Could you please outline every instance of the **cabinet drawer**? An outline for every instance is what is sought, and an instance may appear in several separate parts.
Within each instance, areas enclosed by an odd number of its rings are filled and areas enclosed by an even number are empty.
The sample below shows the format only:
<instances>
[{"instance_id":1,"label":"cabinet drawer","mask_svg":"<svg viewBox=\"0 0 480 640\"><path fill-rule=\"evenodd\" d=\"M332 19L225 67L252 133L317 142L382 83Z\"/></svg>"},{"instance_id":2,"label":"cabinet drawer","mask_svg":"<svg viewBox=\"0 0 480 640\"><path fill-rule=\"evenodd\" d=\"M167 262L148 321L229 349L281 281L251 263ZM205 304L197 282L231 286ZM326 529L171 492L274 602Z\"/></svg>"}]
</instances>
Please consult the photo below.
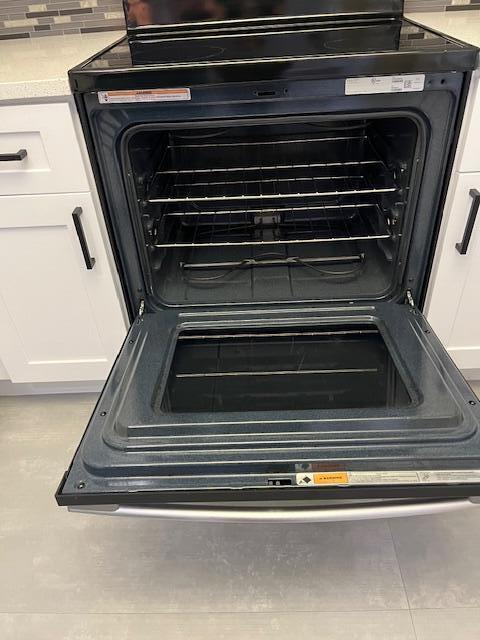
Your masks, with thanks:
<instances>
[{"instance_id":1,"label":"cabinet drawer","mask_svg":"<svg viewBox=\"0 0 480 640\"><path fill-rule=\"evenodd\" d=\"M58 193L82 191L89 191L89 186L69 106L66 102L57 104L5 106L0 107L0 195L23 195L45 193Z\"/></svg>"}]
</instances>

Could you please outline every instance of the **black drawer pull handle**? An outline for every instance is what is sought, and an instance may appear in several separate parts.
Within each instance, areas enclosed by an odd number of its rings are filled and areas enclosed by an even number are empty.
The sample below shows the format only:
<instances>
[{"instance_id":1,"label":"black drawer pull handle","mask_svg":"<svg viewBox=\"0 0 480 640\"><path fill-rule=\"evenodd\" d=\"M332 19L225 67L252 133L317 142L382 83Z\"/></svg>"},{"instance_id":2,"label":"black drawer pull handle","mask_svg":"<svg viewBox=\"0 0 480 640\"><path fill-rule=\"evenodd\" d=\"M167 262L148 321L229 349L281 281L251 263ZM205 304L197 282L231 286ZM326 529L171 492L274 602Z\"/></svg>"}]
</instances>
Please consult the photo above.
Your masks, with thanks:
<instances>
[{"instance_id":1,"label":"black drawer pull handle","mask_svg":"<svg viewBox=\"0 0 480 640\"><path fill-rule=\"evenodd\" d=\"M480 192L476 189L471 189L469 194L473 199L472 205L463 236L462 242L455 245L458 252L462 255L466 255L467 253L472 234L480 206Z\"/></svg>"},{"instance_id":2,"label":"black drawer pull handle","mask_svg":"<svg viewBox=\"0 0 480 640\"><path fill-rule=\"evenodd\" d=\"M12 153L0 154L0 161L22 161L26 156L27 158L27 152L25 149L21 149L15 153Z\"/></svg>"},{"instance_id":3,"label":"black drawer pull handle","mask_svg":"<svg viewBox=\"0 0 480 640\"><path fill-rule=\"evenodd\" d=\"M84 258L87 270L93 269L95 262L95 258L91 257L81 221L82 207L76 207L72 214L72 216L77 234Z\"/></svg>"}]
</instances>

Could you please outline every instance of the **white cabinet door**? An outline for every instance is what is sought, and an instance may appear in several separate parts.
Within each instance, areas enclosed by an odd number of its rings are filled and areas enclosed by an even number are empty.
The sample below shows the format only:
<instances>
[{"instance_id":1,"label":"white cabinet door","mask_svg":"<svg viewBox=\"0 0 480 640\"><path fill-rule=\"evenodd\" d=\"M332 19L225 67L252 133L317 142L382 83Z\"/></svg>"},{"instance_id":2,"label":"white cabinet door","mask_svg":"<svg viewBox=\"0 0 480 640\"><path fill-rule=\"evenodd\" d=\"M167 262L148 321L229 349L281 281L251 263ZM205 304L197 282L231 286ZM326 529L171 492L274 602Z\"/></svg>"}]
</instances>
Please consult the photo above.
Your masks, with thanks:
<instances>
[{"instance_id":1,"label":"white cabinet door","mask_svg":"<svg viewBox=\"0 0 480 640\"><path fill-rule=\"evenodd\" d=\"M480 173L464 173L455 175L452 181L445 209L447 217L442 239L437 248L437 257L427 302L427 317L458 366L464 371L480 369L480 213L477 218L466 254L461 256L455 245L462 241L473 203L472 190L480 190Z\"/></svg>"},{"instance_id":2,"label":"white cabinet door","mask_svg":"<svg viewBox=\"0 0 480 640\"><path fill-rule=\"evenodd\" d=\"M53 195L2 197L0 201L0 350L3 362L13 382L42 382L104 380L107 376L125 335L126 327L90 194L61 194ZM88 270L72 215L76 207L83 209L80 217L90 255L96 259L93 268Z\"/></svg>"}]
</instances>

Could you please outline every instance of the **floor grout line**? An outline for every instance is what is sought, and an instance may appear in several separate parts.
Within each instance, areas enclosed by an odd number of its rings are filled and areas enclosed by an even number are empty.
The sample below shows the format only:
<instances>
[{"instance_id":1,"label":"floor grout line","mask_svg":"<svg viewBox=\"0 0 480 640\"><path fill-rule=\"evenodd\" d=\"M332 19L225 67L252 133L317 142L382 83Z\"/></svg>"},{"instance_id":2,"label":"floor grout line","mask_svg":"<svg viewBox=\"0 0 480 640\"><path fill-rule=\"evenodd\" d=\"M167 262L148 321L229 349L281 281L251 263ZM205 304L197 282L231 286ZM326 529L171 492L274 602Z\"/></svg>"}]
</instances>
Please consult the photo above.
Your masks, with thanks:
<instances>
[{"instance_id":1,"label":"floor grout line","mask_svg":"<svg viewBox=\"0 0 480 640\"><path fill-rule=\"evenodd\" d=\"M249 610L216 611L214 610L202 611L186 611L182 610L174 611L153 611L149 610L133 611L23 611L4 611L0 610L0 615L130 615L148 615L171 616L181 615L190 616L219 615L254 615L258 616L267 615L273 615L286 616L294 614L321 614L325 613L332 614L357 613L390 613L427 611L429 612L457 610L476 610L480 611L480 606L474 605L470 606L429 607L411 608L357 609L298 609L286 611L282 610L253 611Z\"/></svg>"},{"instance_id":2,"label":"floor grout line","mask_svg":"<svg viewBox=\"0 0 480 640\"><path fill-rule=\"evenodd\" d=\"M394 552L396 558L403 587L408 607L409 614L413 632L414 636L414 640L418 640L418 637L414 622L412 610L410 601L405 581L399 556L394 536L392 530L390 520L387 520L388 529L390 534L391 539Z\"/></svg>"},{"instance_id":3,"label":"floor grout line","mask_svg":"<svg viewBox=\"0 0 480 640\"><path fill-rule=\"evenodd\" d=\"M406 613L408 609L395 608L393 609L347 609L343 610L333 609L317 610L303 610L279 611L275 610L265 611L252 611L248 610L240 611L190 611L186 612L182 610L176 611L134 611L130 612L126 611L111 611L107 612L101 611L96 612L92 611L86 612L77 610L69 612L45 611L40 612L24 611L0 611L0 615L79 615L84 616L95 615L130 616L139 615L143 616L147 615L160 616L218 616L247 615L264 616L268 615L283 616L287 616L299 614L338 614L361 613Z\"/></svg>"},{"instance_id":4,"label":"floor grout line","mask_svg":"<svg viewBox=\"0 0 480 640\"><path fill-rule=\"evenodd\" d=\"M435 611L458 610L480 610L480 605L460 605L458 606L452 606L430 607L432 606L426 607L411 607L411 611L415 612L418 611Z\"/></svg>"},{"instance_id":5,"label":"floor grout line","mask_svg":"<svg viewBox=\"0 0 480 640\"><path fill-rule=\"evenodd\" d=\"M413 618L413 614L411 609L409 609L410 621L411 621L412 629L414 636L414 640L418 640L418 637L416 628L415 623Z\"/></svg>"}]
</instances>

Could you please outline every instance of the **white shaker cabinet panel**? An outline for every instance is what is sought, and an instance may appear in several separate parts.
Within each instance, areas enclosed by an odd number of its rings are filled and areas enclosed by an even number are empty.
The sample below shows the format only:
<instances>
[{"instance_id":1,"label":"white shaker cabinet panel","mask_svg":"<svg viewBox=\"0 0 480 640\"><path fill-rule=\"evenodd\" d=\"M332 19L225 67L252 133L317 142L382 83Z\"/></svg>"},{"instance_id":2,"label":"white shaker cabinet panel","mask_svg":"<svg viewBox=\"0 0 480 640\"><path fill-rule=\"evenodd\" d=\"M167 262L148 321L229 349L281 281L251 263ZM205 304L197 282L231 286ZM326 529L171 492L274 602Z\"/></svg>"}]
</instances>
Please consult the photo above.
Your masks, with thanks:
<instances>
[{"instance_id":1,"label":"white shaker cabinet panel","mask_svg":"<svg viewBox=\"0 0 480 640\"><path fill-rule=\"evenodd\" d=\"M124 338L126 330L121 304L117 294L90 194L62 194L58 195L1 197L0 213L0 353L12 382L41 382L102 380L106 378ZM77 231L72 214L75 210L79 216L82 228ZM82 251L79 235L83 230L87 247ZM87 268L88 257L95 258L91 269Z\"/></svg>"},{"instance_id":2,"label":"white shaker cabinet panel","mask_svg":"<svg viewBox=\"0 0 480 640\"><path fill-rule=\"evenodd\" d=\"M45 193L58 193L90 190L69 104L65 103L0 106L0 195L11 195Z\"/></svg>"},{"instance_id":3,"label":"white shaker cabinet panel","mask_svg":"<svg viewBox=\"0 0 480 640\"><path fill-rule=\"evenodd\" d=\"M480 155L479 151L480 131L480 69L473 76L461 134L459 144L457 170L463 172L475 172L480 171Z\"/></svg>"},{"instance_id":4,"label":"white shaker cabinet panel","mask_svg":"<svg viewBox=\"0 0 480 640\"><path fill-rule=\"evenodd\" d=\"M0 360L0 381L9 379L9 375L2 362Z\"/></svg>"},{"instance_id":5,"label":"white shaker cabinet panel","mask_svg":"<svg viewBox=\"0 0 480 640\"><path fill-rule=\"evenodd\" d=\"M446 205L446 220L441 242L437 249L438 259L434 269L427 302L427 316L434 329L459 367L464 371L480 369L480 212L475 221L466 253L461 254L457 245L461 244L469 218L474 210L475 194L480 192L480 173L458 173L453 177Z\"/></svg>"}]
</instances>

